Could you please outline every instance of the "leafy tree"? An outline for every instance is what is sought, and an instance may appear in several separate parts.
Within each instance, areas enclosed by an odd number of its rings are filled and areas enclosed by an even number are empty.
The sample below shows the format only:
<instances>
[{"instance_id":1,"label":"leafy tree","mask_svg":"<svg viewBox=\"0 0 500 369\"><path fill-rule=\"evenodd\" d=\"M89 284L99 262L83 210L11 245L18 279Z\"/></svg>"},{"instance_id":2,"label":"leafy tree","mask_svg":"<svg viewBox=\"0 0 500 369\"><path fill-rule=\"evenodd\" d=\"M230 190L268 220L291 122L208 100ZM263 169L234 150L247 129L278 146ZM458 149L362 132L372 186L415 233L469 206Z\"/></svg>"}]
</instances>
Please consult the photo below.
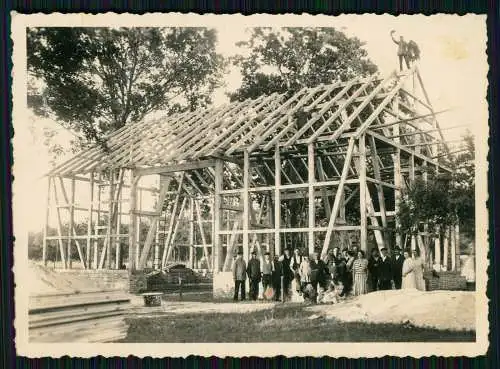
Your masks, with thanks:
<instances>
[{"instance_id":1,"label":"leafy tree","mask_svg":"<svg viewBox=\"0 0 500 369\"><path fill-rule=\"evenodd\" d=\"M83 134L84 138L90 141L99 141L104 135L129 123L139 121L147 114L155 110L180 111L207 105L210 101L210 96L215 87L219 85L224 64L223 57L215 52L216 33L213 29L199 28L48 28L29 28L27 38L29 80L28 103L37 113L51 116L61 122L67 127Z\"/></svg>"},{"instance_id":2,"label":"leafy tree","mask_svg":"<svg viewBox=\"0 0 500 369\"><path fill-rule=\"evenodd\" d=\"M356 76L372 74L378 69L367 57L367 53L363 48L363 44L358 38L349 38L343 33L332 28L283 28L278 30L269 28L254 28L249 41L241 42L237 45L246 47L250 49L250 53L247 57L239 55L233 58L233 63L240 68L243 78L241 87L234 93L229 96L234 100L241 100L275 92L295 91L305 86L314 87L321 83L330 83L338 79L345 81Z\"/></svg>"},{"instance_id":3,"label":"leafy tree","mask_svg":"<svg viewBox=\"0 0 500 369\"><path fill-rule=\"evenodd\" d=\"M462 151L457 154L451 164L454 170L452 177L453 183L451 201L452 199L456 211L460 228L467 236L473 239L475 232L475 152L474 137L468 130L463 137L463 142L460 146Z\"/></svg>"},{"instance_id":4,"label":"leafy tree","mask_svg":"<svg viewBox=\"0 0 500 369\"><path fill-rule=\"evenodd\" d=\"M416 235L418 231L422 231L423 224L427 224L427 230L432 237L440 237L443 230L447 227L459 224L462 232L469 238L473 237L475 229L475 175L474 152L474 138L468 131L463 138L462 150L459 154L454 156L449 164L453 169L452 176L437 176L432 172L428 172L428 182L418 179L403 193L397 215L400 225L400 234ZM427 255L429 244L425 244Z\"/></svg>"}]
</instances>

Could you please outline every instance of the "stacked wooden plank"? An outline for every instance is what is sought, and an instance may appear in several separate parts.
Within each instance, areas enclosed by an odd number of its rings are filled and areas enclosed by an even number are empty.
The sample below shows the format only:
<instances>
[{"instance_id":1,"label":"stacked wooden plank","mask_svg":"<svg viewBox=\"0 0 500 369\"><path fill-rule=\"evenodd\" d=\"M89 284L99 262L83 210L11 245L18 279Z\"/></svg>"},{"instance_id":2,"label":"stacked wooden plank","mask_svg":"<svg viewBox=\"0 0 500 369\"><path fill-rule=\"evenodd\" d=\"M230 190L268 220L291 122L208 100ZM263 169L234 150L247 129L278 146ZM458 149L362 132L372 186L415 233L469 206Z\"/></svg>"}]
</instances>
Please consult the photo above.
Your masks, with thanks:
<instances>
[{"instance_id":1,"label":"stacked wooden plank","mask_svg":"<svg viewBox=\"0 0 500 369\"><path fill-rule=\"evenodd\" d=\"M30 297L29 319L29 334L31 342L113 342L125 337L128 329L125 319L130 303L130 296L121 291L113 290L109 291L102 291L75 293L64 293L36 295Z\"/></svg>"}]
</instances>

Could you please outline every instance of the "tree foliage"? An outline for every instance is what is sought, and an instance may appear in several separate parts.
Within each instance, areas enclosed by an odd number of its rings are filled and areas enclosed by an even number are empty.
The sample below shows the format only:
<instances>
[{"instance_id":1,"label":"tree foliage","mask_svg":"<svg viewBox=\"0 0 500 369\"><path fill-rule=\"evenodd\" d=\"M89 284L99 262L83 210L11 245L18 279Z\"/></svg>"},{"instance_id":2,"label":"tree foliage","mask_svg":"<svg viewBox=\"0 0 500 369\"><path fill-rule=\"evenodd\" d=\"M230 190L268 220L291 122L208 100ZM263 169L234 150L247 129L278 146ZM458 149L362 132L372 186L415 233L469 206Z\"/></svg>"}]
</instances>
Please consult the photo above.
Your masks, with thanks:
<instances>
[{"instance_id":1,"label":"tree foliage","mask_svg":"<svg viewBox=\"0 0 500 369\"><path fill-rule=\"evenodd\" d=\"M433 171L428 171L428 180L418 179L404 192L400 203L397 215L400 225L399 231L403 234L417 234L423 224L427 224L427 230L431 235L436 236L446 227L458 224L461 226L462 231L466 232L469 236L474 233L475 225L475 188L474 139L469 131L463 138L462 150L459 154L454 156L449 164L453 169L452 176L436 176Z\"/></svg>"},{"instance_id":2,"label":"tree foliage","mask_svg":"<svg viewBox=\"0 0 500 369\"><path fill-rule=\"evenodd\" d=\"M378 69L367 57L367 53L363 48L363 44L358 38L349 38L343 33L332 28L284 28L280 29L262 28L254 28L249 41L240 42L239 45L250 49L249 55L245 56L240 55L233 58L233 63L240 68L243 78L241 87L230 96L232 100L241 100L247 98L254 98L260 95L276 92L295 91L303 87L312 87L322 83L331 83L336 80L344 81L357 76L371 74Z\"/></svg>"},{"instance_id":3,"label":"tree foliage","mask_svg":"<svg viewBox=\"0 0 500 369\"><path fill-rule=\"evenodd\" d=\"M452 176L453 184L451 200L453 201L455 209L461 229L469 234L472 238L475 230L475 151L474 136L468 131L463 137L463 142L461 146L462 151L455 156L452 164L454 171Z\"/></svg>"},{"instance_id":4,"label":"tree foliage","mask_svg":"<svg viewBox=\"0 0 500 369\"><path fill-rule=\"evenodd\" d=\"M129 123L139 121L147 114L155 110L178 111L208 105L213 90L220 82L224 64L223 57L215 52L216 31L204 28L65 28L28 28L27 44L30 81L28 92L28 104L39 114L49 115L81 134L90 141L98 141L104 135Z\"/></svg>"}]
</instances>

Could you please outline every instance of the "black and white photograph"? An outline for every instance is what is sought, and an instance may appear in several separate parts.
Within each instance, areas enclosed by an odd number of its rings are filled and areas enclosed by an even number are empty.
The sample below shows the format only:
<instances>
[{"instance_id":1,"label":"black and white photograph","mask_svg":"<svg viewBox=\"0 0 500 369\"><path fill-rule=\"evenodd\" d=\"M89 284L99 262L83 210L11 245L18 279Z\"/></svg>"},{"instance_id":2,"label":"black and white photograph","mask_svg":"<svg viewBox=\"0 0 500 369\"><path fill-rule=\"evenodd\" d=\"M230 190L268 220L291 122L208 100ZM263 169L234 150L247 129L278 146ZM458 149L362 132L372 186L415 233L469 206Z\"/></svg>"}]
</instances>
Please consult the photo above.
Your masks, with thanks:
<instances>
[{"instance_id":1,"label":"black and white photograph","mask_svg":"<svg viewBox=\"0 0 500 369\"><path fill-rule=\"evenodd\" d=\"M486 293L488 259L487 176L488 131L486 17L477 15L351 15L329 16L291 15L100 14L13 14L13 201L16 347L23 356L64 356L125 355L148 356L225 355L242 356L309 355L338 357L482 355L488 348L488 309Z\"/></svg>"}]
</instances>

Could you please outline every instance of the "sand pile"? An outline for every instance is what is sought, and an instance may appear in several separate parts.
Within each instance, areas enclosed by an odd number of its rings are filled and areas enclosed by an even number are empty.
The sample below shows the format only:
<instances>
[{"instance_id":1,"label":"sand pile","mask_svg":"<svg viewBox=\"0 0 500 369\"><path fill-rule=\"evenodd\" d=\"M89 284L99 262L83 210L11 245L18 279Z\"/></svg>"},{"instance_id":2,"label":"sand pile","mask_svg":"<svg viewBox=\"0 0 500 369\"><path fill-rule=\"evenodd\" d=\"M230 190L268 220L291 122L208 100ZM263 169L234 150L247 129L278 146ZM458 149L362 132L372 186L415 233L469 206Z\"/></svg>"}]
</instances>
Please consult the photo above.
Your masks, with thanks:
<instances>
[{"instance_id":1,"label":"sand pile","mask_svg":"<svg viewBox=\"0 0 500 369\"><path fill-rule=\"evenodd\" d=\"M73 293L102 290L98 286L88 279L64 273L59 273L30 261L27 271L27 275L24 275L22 285L29 289L31 295L65 293Z\"/></svg>"},{"instance_id":2,"label":"sand pile","mask_svg":"<svg viewBox=\"0 0 500 369\"><path fill-rule=\"evenodd\" d=\"M311 312L318 313L328 318L335 318L341 321L353 322L409 324L419 327L453 330L475 330L475 293L458 291L434 291L424 292L416 290L391 290L374 292L334 305L320 305L308 307Z\"/></svg>"}]
</instances>

